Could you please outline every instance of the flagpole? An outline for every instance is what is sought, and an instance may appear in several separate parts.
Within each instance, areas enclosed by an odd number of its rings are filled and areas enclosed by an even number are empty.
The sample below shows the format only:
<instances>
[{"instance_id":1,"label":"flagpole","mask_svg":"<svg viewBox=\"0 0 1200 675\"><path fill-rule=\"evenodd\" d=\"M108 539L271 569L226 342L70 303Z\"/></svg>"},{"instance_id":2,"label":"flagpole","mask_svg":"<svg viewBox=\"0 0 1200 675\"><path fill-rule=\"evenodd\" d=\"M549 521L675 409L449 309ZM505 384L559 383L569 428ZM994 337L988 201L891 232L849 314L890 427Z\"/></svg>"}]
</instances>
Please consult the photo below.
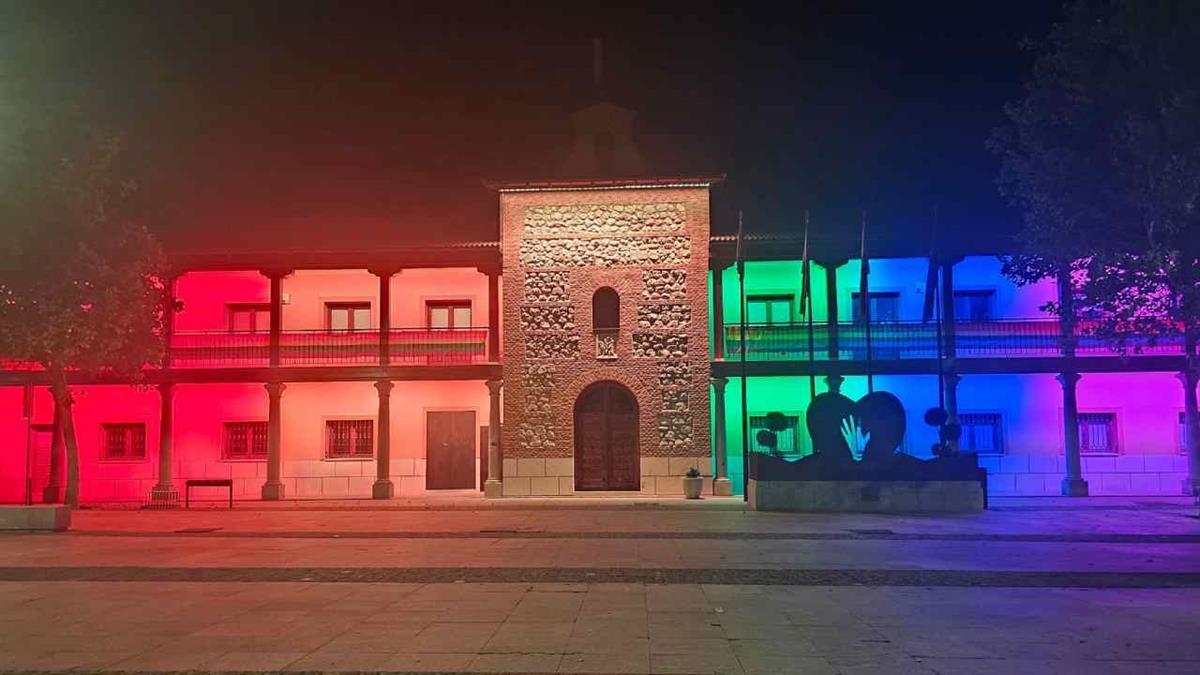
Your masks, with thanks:
<instances>
[{"instance_id":1,"label":"flagpole","mask_svg":"<svg viewBox=\"0 0 1200 675\"><path fill-rule=\"evenodd\" d=\"M813 324L811 280L811 255L809 245L809 212L805 210L805 222L804 243L802 267L802 311L806 313L808 334L808 350L810 393L810 403L816 396L815 366Z\"/></svg>"},{"instance_id":2,"label":"flagpole","mask_svg":"<svg viewBox=\"0 0 1200 675\"><path fill-rule=\"evenodd\" d=\"M937 259L939 251L937 243L939 234L939 210L936 204L934 210L934 242L931 248L931 255L930 264L933 272L929 276L933 278L934 308L934 314L936 318L936 332L938 395L938 405L940 409L945 409L945 378L944 371L943 332L942 304L941 300L942 290L940 280L940 276L937 272ZM931 292L927 288L927 293Z\"/></svg>"},{"instance_id":3,"label":"flagpole","mask_svg":"<svg viewBox=\"0 0 1200 675\"><path fill-rule=\"evenodd\" d=\"M736 254L736 263L739 279L740 370L741 388L742 436L742 453L743 501L748 501L749 443L749 425L746 362L748 347L746 337L746 316L745 267L743 244L743 218L742 213L739 209Z\"/></svg>"},{"instance_id":4,"label":"flagpole","mask_svg":"<svg viewBox=\"0 0 1200 675\"><path fill-rule=\"evenodd\" d=\"M869 287L869 263L866 250L866 237L867 211L863 209L861 219L860 274L860 292L861 312L864 319L866 355L866 364L868 393L873 393L872 335Z\"/></svg>"}]
</instances>

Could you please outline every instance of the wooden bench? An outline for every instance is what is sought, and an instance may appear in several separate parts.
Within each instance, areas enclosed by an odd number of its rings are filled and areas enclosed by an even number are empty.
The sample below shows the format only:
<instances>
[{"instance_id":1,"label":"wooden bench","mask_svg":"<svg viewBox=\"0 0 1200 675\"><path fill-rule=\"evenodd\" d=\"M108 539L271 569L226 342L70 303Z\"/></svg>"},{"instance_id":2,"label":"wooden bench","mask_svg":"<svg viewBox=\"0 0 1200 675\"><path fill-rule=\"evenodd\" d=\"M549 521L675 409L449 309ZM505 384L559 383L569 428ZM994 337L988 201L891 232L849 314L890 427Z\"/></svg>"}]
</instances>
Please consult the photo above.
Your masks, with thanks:
<instances>
[{"instance_id":1,"label":"wooden bench","mask_svg":"<svg viewBox=\"0 0 1200 675\"><path fill-rule=\"evenodd\" d=\"M228 488L228 494L229 508L233 509L233 481L230 479L193 479L185 481L185 508L190 508L190 492L193 487L224 487Z\"/></svg>"}]
</instances>

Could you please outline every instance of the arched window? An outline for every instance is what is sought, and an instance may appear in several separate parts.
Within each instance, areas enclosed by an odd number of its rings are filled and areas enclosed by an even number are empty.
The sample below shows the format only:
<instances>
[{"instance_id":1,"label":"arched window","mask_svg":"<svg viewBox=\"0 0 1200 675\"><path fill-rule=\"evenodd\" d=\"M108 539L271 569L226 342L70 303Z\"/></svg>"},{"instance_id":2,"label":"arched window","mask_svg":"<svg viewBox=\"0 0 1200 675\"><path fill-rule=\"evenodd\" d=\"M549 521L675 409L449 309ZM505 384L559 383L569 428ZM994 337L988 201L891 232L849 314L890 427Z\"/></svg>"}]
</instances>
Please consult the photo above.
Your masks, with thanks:
<instances>
[{"instance_id":1,"label":"arched window","mask_svg":"<svg viewBox=\"0 0 1200 675\"><path fill-rule=\"evenodd\" d=\"M617 359L617 342L620 320L620 301L617 292L609 287L601 287L593 294L592 315L592 320L596 343L596 355L598 359Z\"/></svg>"},{"instance_id":2,"label":"arched window","mask_svg":"<svg viewBox=\"0 0 1200 675\"><path fill-rule=\"evenodd\" d=\"M595 291L592 301L592 319L594 332L619 330L620 316L619 318L620 304L619 296L616 291L610 287L602 287Z\"/></svg>"}]
</instances>

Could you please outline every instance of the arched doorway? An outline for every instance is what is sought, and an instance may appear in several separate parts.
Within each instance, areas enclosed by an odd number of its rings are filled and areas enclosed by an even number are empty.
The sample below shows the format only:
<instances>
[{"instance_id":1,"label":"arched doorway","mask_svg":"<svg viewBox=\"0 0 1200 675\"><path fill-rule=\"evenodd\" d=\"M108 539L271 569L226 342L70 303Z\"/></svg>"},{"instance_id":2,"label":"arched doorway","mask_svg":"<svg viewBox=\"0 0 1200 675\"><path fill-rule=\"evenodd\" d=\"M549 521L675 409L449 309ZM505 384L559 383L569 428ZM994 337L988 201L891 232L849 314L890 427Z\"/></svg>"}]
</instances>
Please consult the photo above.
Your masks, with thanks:
<instances>
[{"instance_id":1,"label":"arched doorway","mask_svg":"<svg viewBox=\"0 0 1200 675\"><path fill-rule=\"evenodd\" d=\"M600 381L589 386L578 396L574 411L574 462L576 490L640 490L640 458L638 446L639 425L637 401L630 389L616 382Z\"/></svg>"}]
</instances>

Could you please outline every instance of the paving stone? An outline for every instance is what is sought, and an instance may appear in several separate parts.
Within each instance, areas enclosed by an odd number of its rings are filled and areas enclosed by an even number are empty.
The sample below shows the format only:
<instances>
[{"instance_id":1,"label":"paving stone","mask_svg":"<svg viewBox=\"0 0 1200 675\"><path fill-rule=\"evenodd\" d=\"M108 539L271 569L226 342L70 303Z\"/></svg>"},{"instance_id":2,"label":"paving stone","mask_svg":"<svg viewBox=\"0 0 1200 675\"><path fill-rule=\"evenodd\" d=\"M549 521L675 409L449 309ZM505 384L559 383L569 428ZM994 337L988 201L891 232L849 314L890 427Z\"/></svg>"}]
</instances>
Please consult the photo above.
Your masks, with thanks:
<instances>
[{"instance_id":1,"label":"paving stone","mask_svg":"<svg viewBox=\"0 0 1200 675\"><path fill-rule=\"evenodd\" d=\"M557 652L552 654L481 654L475 657L465 669L469 672L492 673L556 673L563 656Z\"/></svg>"},{"instance_id":2,"label":"paving stone","mask_svg":"<svg viewBox=\"0 0 1200 675\"><path fill-rule=\"evenodd\" d=\"M278 671L299 660L304 657L305 653L289 652L230 652L222 655L208 666L213 670L218 671Z\"/></svg>"},{"instance_id":3,"label":"paving stone","mask_svg":"<svg viewBox=\"0 0 1200 675\"><path fill-rule=\"evenodd\" d=\"M705 650L679 654L658 654L652 653L650 659L650 672L654 674L682 674L693 675L700 673L715 675L743 675L744 671L739 661L730 651L711 651Z\"/></svg>"},{"instance_id":4,"label":"paving stone","mask_svg":"<svg viewBox=\"0 0 1200 675\"><path fill-rule=\"evenodd\" d=\"M473 653L429 653L405 653L389 655L385 658L383 667L377 670L407 672L452 672L465 671L477 655Z\"/></svg>"},{"instance_id":5,"label":"paving stone","mask_svg":"<svg viewBox=\"0 0 1200 675\"><path fill-rule=\"evenodd\" d=\"M453 653L462 652L479 653L497 629L500 623L433 623L425 628L408 643L406 651L417 653Z\"/></svg>"},{"instance_id":6,"label":"paving stone","mask_svg":"<svg viewBox=\"0 0 1200 675\"><path fill-rule=\"evenodd\" d=\"M744 513L738 503L635 508L572 498L566 506L406 507L264 507L248 511L171 513L83 511L75 533L42 536L0 535L0 670L180 669L263 672L276 670L498 672L610 672L881 673L1038 672L1199 673L1200 527L1173 501L1144 507L1132 502L1007 500L983 515L948 518ZM174 534L173 529L219 526L226 536Z\"/></svg>"},{"instance_id":7,"label":"paving stone","mask_svg":"<svg viewBox=\"0 0 1200 675\"><path fill-rule=\"evenodd\" d=\"M568 622L530 622L508 621L500 626L481 650L486 653L561 653L565 650L574 625Z\"/></svg>"},{"instance_id":8,"label":"paving stone","mask_svg":"<svg viewBox=\"0 0 1200 675\"><path fill-rule=\"evenodd\" d=\"M567 653L561 659L558 673L616 673L633 675L646 673L650 673L650 659L648 650L625 649L620 651L613 651L606 653Z\"/></svg>"}]
</instances>

